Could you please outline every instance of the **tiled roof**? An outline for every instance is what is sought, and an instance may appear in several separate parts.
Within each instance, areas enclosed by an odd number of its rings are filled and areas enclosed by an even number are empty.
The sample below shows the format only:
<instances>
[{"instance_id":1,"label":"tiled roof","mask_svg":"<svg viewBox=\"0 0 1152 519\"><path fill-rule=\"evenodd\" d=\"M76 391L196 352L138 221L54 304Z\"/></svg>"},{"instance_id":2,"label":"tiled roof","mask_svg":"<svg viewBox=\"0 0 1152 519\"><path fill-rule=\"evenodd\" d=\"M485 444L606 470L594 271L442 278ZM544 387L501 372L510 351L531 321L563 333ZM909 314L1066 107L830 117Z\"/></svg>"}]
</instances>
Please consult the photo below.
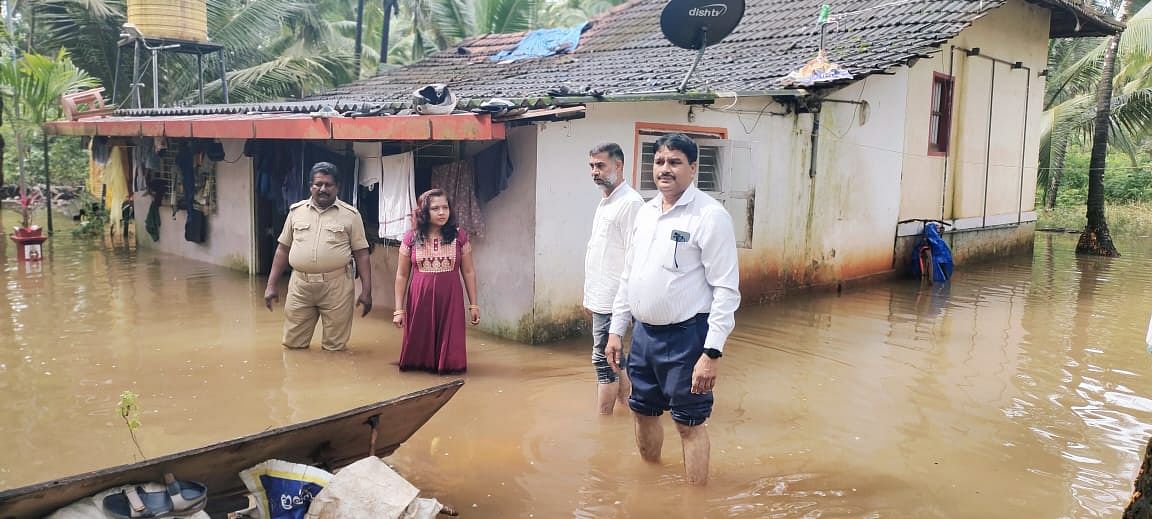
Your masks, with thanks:
<instances>
[{"instance_id":1,"label":"tiled roof","mask_svg":"<svg viewBox=\"0 0 1152 519\"><path fill-rule=\"evenodd\" d=\"M430 83L446 83L462 99L543 97L551 88L567 84L579 91L589 87L612 95L675 89L688 71L696 52L674 47L663 38L658 22L666 0L632 0L592 20L592 26L584 33L574 53L502 64L491 61L489 56L515 46L524 33L489 35L473 38L415 64L382 73L375 77L341 86L309 99L332 101L404 102L415 89ZM904 64L911 58L928 54L987 12L1005 4L1003 0L847 0L836 2L832 15L839 22L826 34L828 56L858 77ZM819 37L818 10L827 0L749 0L743 20L730 36L707 50L688 90L765 91L787 87L785 76L817 55ZM1028 0L1053 10L1053 36L1068 35L1078 26L1080 35L1106 34L1118 31L1120 23L1095 13L1083 0Z\"/></svg>"},{"instance_id":2,"label":"tiled roof","mask_svg":"<svg viewBox=\"0 0 1152 519\"><path fill-rule=\"evenodd\" d=\"M557 104L549 90L567 85L574 100L588 89L620 98L636 98L655 91L666 92L679 86L697 53L670 45L664 38L659 27L660 14L667 0L631 0L593 19L574 53L507 63L496 63L488 57L514 47L526 33L485 35L468 40L417 63L339 87L302 101L119 110L116 114L127 116L228 114L275 112L308 113L330 107L340 112L382 111L387 114L408 107L411 92L430 83L447 83L460 100L458 109L469 109L492 97L506 97L527 108L541 108ZM836 2L826 39L828 58L860 77L907 63L912 58L930 54L981 16L1005 4L1007 0L844 0ZM790 87L784 77L817 55L819 37L818 12L825 0L747 0L745 17L729 37L709 48L688 86L688 96L701 96L691 91L773 92ZM1051 10L1052 37L1105 35L1119 31L1123 24L1096 13L1086 0L1026 0Z\"/></svg>"}]
</instances>

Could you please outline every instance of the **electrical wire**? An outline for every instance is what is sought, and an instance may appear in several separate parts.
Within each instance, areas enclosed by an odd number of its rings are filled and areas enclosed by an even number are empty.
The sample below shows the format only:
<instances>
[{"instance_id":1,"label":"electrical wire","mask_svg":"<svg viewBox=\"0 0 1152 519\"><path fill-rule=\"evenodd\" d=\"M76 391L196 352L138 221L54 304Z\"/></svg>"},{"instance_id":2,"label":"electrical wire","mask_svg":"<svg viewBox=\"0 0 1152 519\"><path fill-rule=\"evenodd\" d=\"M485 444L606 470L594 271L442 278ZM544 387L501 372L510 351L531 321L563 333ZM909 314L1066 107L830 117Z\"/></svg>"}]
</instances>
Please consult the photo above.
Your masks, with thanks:
<instances>
[{"instance_id":1,"label":"electrical wire","mask_svg":"<svg viewBox=\"0 0 1152 519\"><path fill-rule=\"evenodd\" d=\"M867 83L871 76L866 76L862 82L860 82L861 88L854 105L853 114L849 120L850 121L843 133L837 134L830 129L828 131L836 136L837 140L842 140L845 135L853 129L852 123L857 121L858 111L862 103L862 99L865 91Z\"/></svg>"}]
</instances>

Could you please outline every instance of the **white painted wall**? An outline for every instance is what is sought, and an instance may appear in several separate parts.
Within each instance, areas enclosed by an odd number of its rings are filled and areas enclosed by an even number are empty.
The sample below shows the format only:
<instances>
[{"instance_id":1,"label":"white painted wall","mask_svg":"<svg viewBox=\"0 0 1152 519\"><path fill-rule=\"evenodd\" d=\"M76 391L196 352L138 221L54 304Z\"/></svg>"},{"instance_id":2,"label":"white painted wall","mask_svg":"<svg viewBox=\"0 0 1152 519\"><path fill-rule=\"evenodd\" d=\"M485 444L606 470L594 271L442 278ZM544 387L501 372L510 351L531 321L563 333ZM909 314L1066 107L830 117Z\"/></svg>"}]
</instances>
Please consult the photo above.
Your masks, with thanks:
<instances>
[{"instance_id":1,"label":"white painted wall","mask_svg":"<svg viewBox=\"0 0 1152 519\"><path fill-rule=\"evenodd\" d=\"M507 140L514 169L507 189L482 207L486 230L485 237L472 240L477 277L479 304L482 309L481 329L500 335L526 340L524 327L530 323L525 320L533 311L534 268L537 249L535 232L538 221L547 218L546 213L536 213L536 192L538 181L536 130L532 125L508 130Z\"/></svg>"},{"instance_id":2,"label":"white painted wall","mask_svg":"<svg viewBox=\"0 0 1152 519\"><path fill-rule=\"evenodd\" d=\"M139 246L206 262L225 266L247 272L252 262L252 220L253 180L251 158L243 155L244 140L227 140L223 142L226 160L217 163L217 205L215 213L208 214L208 239L202 243L189 242L183 238L187 211L178 211L173 219L172 206L165 205L160 207L160 241L153 241L144 228L144 222L152 198L145 193L136 193L134 200L137 219L137 233Z\"/></svg>"},{"instance_id":3,"label":"white painted wall","mask_svg":"<svg viewBox=\"0 0 1152 519\"><path fill-rule=\"evenodd\" d=\"M870 105L863 123L857 104L825 104L816 176L809 177L811 115L782 114L787 109L768 98L745 98L730 106L721 101L712 109L693 108L690 122L689 107L675 102L589 104L586 119L539 125L539 172L537 209L536 308L560 316L580 307L583 284L583 258L599 193L587 170L587 151L602 140L616 141L625 149L627 174L633 179L636 122L727 128L729 139L752 143L752 176L756 190L755 219L752 248L740 250L742 287L747 303L778 295L784 286L821 283L887 270L891 263L893 238L899 206L899 180L906 81L899 71L896 76L880 76L850 87L831 97L849 100L866 99Z\"/></svg>"},{"instance_id":4,"label":"white painted wall","mask_svg":"<svg viewBox=\"0 0 1152 519\"><path fill-rule=\"evenodd\" d=\"M919 60L908 73L908 100L906 150L900 218L974 219L980 226L1034 220L1035 182L1038 160L1044 79L1036 75L1047 66L1049 11L1022 0L1012 0L979 20L948 43L932 58ZM954 75L955 82L952 150L947 158L927 156L927 136L933 72ZM1020 62L1029 69L1014 69L1009 65L974 56L968 58L962 50L952 50L952 46L963 48L980 48L980 55L1010 62Z\"/></svg>"}]
</instances>

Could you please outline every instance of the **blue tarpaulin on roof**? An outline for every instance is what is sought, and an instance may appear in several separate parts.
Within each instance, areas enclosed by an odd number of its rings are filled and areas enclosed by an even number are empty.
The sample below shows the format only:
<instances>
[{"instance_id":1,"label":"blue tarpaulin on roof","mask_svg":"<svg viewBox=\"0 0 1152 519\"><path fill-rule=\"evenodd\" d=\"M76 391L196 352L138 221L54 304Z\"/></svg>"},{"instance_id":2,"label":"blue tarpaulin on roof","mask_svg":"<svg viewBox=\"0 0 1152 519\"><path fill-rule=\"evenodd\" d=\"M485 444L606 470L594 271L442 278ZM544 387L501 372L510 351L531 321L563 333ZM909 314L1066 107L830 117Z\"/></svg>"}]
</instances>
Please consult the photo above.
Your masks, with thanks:
<instances>
[{"instance_id":1,"label":"blue tarpaulin on roof","mask_svg":"<svg viewBox=\"0 0 1152 519\"><path fill-rule=\"evenodd\" d=\"M502 51L494 55L489 59L499 62L510 62L525 59L549 56L574 51L578 46L581 34L590 26L587 22L578 26L566 28L540 29L529 32L514 48Z\"/></svg>"}]
</instances>

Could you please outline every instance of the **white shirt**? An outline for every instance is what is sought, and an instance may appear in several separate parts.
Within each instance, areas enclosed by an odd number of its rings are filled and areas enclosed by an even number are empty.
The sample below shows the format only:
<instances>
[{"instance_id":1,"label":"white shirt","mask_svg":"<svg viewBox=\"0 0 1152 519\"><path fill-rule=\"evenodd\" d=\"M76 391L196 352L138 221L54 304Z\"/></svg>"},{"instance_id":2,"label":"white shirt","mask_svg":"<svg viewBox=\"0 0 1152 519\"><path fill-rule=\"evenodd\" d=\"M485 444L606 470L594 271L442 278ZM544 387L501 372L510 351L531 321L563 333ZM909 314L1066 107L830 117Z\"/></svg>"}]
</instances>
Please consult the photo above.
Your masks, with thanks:
<instances>
[{"instance_id":1,"label":"white shirt","mask_svg":"<svg viewBox=\"0 0 1152 519\"><path fill-rule=\"evenodd\" d=\"M721 204L691 185L668 212L662 212L662 194L642 206L637 214L631 249L621 279L621 285L614 303L610 332L623 337L633 317L640 322L651 325L665 325L684 321L699 313L709 313L709 328L704 347L722 350L734 326L734 313L740 303L738 260L731 217ZM681 241L673 239L673 232Z\"/></svg>"},{"instance_id":2,"label":"white shirt","mask_svg":"<svg viewBox=\"0 0 1152 519\"><path fill-rule=\"evenodd\" d=\"M636 213L644 203L642 196L626 183L621 182L609 196L601 199L595 213L591 237L588 243L585 261L585 277L583 306L594 313L610 314L619 285L620 275L624 268L626 252L629 248Z\"/></svg>"}]
</instances>

